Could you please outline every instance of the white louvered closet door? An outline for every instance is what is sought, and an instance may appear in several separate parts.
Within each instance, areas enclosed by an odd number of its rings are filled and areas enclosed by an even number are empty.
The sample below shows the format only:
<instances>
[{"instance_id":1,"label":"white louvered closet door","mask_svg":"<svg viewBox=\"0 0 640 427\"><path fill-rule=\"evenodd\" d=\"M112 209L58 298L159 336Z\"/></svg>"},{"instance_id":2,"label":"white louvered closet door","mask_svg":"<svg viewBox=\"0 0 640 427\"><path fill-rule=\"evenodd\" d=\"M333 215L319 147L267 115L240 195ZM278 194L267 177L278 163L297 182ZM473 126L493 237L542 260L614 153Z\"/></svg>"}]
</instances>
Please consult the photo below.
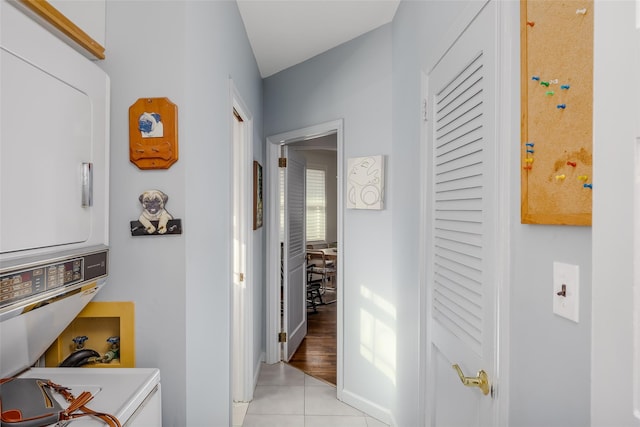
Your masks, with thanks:
<instances>
[{"instance_id":1,"label":"white louvered closet door","mask_svg":"<svg viewBox=\"0 0 640 427\"><path fill-rule=\"evenodd\" d=\"M306 168L305 159L294 150L287 149L287 166L285 170L285 195L286 199L285 212L286 245L284 289L283 314L283 330L286 334L286 340L283 344L283 360L289 361L306 335L307 331L306 302L306 284L305 213L306 209L305 194L305 172Z\"/></svg>"},{"instance_id":2,"label":"white louvered closet door","mask_svg":"<svg viewBox=\"0 0 640 427\"><path fill-rule=\"evenodd\" d=\"M476 377L480 370L486 371L490 384L494 380L496 350L494 265L496 261L494 244L495 234L495 165L496 127L495 120L496 94L495 75L496 11L495 2L491 1L482 10L429 75L429 118L428 165L429 196L428 211L428 279L431 338L429 344L429 421L432 426L493 426L494 401L491 390L486 396L479 387L465 387L453 365L458 365L466 377Z\"/></svg>"}]
</instances>

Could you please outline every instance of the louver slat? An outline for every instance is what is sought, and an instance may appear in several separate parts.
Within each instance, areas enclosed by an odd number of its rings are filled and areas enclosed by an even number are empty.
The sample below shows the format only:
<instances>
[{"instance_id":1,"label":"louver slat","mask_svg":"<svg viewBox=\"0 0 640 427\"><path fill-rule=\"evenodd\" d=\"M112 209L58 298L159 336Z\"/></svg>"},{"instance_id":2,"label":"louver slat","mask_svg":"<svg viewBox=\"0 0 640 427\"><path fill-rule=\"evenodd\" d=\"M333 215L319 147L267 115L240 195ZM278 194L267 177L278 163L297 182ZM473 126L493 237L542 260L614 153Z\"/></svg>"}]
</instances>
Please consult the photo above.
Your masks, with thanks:
<instances>
[{"instance_id":1,"label":"louver slat","mask_svg":"<svg viewBox=\"0 0 640 427\"><path fill-rule=\"evenodd\" d=\"M434 284L433 301L434 317L441 325L467 344L472 349L480 355L482 343L482 321L484 314L482 303L483 247L484 154L483 121L483 58L481 52L436 94L435 107L434 188L435 192L434 207Z\"/></svg>"}]
</instances>

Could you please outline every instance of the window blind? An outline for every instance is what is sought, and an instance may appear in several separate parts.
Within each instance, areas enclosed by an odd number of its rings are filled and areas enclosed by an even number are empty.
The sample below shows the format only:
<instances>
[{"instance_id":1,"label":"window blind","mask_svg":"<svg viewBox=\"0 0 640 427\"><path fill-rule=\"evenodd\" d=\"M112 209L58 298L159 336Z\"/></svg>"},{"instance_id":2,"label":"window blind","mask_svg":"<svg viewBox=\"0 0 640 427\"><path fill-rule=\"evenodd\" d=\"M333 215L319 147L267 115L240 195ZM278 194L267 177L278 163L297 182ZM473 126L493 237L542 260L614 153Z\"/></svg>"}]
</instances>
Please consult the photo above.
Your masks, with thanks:
<instances>
[{"instance_id":1,"label":"window blind","mask_svg":"<svg viewBox=\"0 0 640 427\"><path fill-rule=\"evenodd\" d=\"M325 180L325 170L307 168L306 175L306 235L307 241L314 241L325 240L326 236L326 203Z\"/></svg>"}]
</instances>

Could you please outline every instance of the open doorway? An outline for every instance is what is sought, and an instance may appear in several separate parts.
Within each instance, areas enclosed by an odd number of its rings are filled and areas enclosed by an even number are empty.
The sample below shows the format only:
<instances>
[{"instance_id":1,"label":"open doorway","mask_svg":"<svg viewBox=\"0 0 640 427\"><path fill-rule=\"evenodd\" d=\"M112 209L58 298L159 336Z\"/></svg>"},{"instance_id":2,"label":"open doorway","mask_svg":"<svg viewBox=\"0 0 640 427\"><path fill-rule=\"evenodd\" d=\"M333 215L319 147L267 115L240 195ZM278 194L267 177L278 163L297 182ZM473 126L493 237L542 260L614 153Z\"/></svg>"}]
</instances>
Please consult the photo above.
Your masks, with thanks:
<instances>
[{"instance_id":1,"label":"open doorway","mask_svg":"<svg viewBox=\"0 0 640 427\"><path fill-rule=\"evenodd\" d=\"M343 256L342 245L342 199L343 151L342 120L330 122L274 136L267 138L267 174L269 181L267 188L267 212L268 224L267 247L267 356L267 363L275 363L282 360L282 345L277 339L288 332L287 325L282 325L281 317L287 308L280 303L283 292L283 281L286 282L286 271L281 262L283 250L286 254L286 240L281 248L282 238L280 216L281 207L280 203L281 197L278 161L284 148L293 149L297 143L300 153L318 151L319 149L311 147L314 142L308 142L332 135L335 140L335 208L336 212L335 223L335 239L326 236L335 246L336 257L335 298L334 308L335 312L335 356L337 397L340 398L342 383L342 356L341 349L342 335L341 322L343 307L341 298L342 292L342 260ZM307 314L306 297L298 302L304 305L305 317ZM305 250L308 239L304 239Z\"/></svg>"},{"instance_id":2,"label":"open doorway","mask_svg":"<svg viewBox=\"0 0 640 427\"><path fill-rule=\"evenodd\" d=\"M306 335L287 363L314 377L335 385L337 376L337 274L337 248L338 244L337 223L337 133L332 133L315 138L307 139L289 144L289 150L294 150L305 160L305 214L306 284L306 302L307 328ZM281 206L284 199L284 174L281 169ZM285 222L284 209L281 209L281 230L285 229ZM284 242L284 233L281 233L281 242Z\"/></svg>"}]
</instances>

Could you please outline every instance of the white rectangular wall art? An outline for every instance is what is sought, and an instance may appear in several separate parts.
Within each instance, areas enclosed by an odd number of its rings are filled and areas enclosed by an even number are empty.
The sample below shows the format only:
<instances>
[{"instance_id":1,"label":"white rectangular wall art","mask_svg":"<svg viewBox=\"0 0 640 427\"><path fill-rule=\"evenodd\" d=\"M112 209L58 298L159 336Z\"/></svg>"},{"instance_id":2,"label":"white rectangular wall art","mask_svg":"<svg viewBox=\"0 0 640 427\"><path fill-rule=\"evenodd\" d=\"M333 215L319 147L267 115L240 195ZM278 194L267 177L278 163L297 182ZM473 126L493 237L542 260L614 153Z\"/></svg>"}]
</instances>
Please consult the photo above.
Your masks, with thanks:
<instances>
[{"instance_id":1,"label":"white rectangular wall art","mask_svg":"<svg viewBox=\"0 0 640 427\"><path fill-rule=\"evenodd\" d=\"M365 209L380 210L384 208L384 156L380 155L376 156L372 156L353 158L348 158L347 183L347 198L346 203L348 209Z\"/></svg>"}]
</instances>

